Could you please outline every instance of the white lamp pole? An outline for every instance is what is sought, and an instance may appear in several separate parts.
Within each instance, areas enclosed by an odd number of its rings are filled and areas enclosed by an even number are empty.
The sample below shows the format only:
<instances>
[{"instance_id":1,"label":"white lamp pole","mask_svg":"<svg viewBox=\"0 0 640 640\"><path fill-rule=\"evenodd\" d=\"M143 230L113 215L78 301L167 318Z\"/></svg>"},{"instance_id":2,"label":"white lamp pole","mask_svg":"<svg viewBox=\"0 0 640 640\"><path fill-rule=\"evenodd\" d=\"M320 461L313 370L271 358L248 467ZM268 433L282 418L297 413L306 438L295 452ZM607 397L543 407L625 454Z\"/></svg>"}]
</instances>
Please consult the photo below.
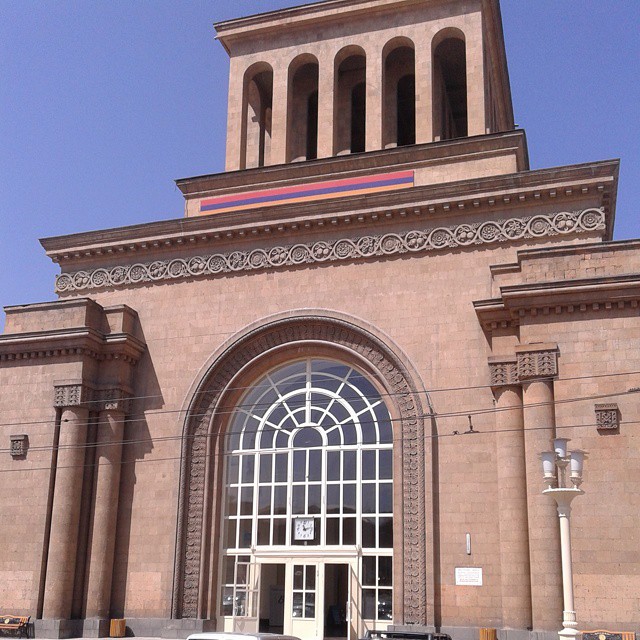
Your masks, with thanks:
<instances>
[{"instance_id":1,"label":"white lamp pole","mask_svg":"<svg viewBox=\"0 0 640 640\"><path fill-rule=\"evenodd\" d=\"M542 493L553 497L556 502L560 527L561 555L563 587L563 628L559 633L560 640L573 640L578 634L574 601L571 550L570 525L571 502L575 497L584 493L579 487L582 482L582 472L584 457L584 452L580 451L567 452L568 438L555 438L554 443L554 451L543 452L541 457L546 488ZM569 480L572 486L567 486L567 467L569 467Z\"/></svg>"}]
</instances>

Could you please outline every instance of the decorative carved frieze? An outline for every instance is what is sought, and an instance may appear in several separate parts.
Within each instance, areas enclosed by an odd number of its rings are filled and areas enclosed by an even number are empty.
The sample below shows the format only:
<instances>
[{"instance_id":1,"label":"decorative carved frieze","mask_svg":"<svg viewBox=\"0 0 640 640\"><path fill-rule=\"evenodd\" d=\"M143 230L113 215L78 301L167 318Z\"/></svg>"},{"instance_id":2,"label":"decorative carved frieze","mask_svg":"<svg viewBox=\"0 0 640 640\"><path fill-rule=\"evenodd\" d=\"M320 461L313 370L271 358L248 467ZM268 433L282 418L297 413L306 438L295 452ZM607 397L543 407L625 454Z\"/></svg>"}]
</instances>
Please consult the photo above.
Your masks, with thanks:
<instances>
[{"instance_id":1,"label":"decorative carved frieze","mask_svg":"<svg viewBox=\"0 0 640 640\"><path fill-rule=\"evenodd\" d=\"M500 357L490 358L489 364L492 388L511 385L515 385L519 383L517 359L514 355L513 357Z\"/></svg>"},{"instance_id":2,"label":"decorative carved frieze","mask_svg":"<svg viewBox=\"0 0 640 640\"><path fill-rule=\"evenodd\" d=\"M604 404L595 404L596 425L598 430L615 430L619 428L620 424L620 415L617 403L608 403Z\"/></svg>"},{"instance_id":3,"label":"decorative carved frieze","mask_svg":"<svg viewBox=\"0 0 640 640\"><path fill-rule=\"evenodd\" d=\"M10 435L10 453L11 457L16 458L20 458L26 456L27 451L28 447L28 436L25 434L19 434L17 435Z\"/></svg>"},{"instance_id":4,"label":"decorative carved frieze","mask_svg":"<svg viewBox=\"0 0 640 640\"><path fill-rule=\"evenodd\" d=\"M133 285L144 283L267 269L274 269L302 265L447 250L490 244L519 241L524 239L605 230L605 215L603 207L571 212L562 212L548 215L542 214L526 217L409 231L401 234L393 233L346 238L330 241L322 240L312 243L240 250L224 253L142 263L59 274L56 279L56 292L61 293Z\"/></svg>"},{"instance_id":5,"label":"decorative carved frieze","mask_svg":"<svg viewBox=\"0 0 640 640\"><path fill-rule=\"evenodd\" d=\"M558 368L557 361L558 353L557 349L522 351L517 353L517 368L518 378L520 382L542 378L552 378L557 376L558 372Z\"/></svg>"},{"instance_id":6,"label":"decorative carved frieze","mask_svg":"<svg viewBox=\"0 0 640 640\"><path fill-rule=\"evenodd\" d=\"M54 407L59 408L66 408L83 406L89 409L94 396L94 389L86 384L78 383L71 383L67 384L58 384L54 386Z\"/></svg>"}]
</instances>

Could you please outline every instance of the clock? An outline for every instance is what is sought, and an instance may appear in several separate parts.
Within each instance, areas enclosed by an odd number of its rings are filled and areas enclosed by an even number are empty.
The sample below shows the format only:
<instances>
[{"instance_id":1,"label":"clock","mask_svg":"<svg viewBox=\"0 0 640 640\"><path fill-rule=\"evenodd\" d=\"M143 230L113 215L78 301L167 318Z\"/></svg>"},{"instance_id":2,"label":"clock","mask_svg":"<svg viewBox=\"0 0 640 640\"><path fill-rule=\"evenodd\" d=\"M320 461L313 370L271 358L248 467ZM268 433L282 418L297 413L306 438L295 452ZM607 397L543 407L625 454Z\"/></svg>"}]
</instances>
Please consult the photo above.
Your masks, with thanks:
<instances>
[{"instance_id":1,"label":"clock","mask_svg":"<svg viewBox=\"0 0 640 640\"><path fill-rule=\"evenodd\" d=\"M308 517L298 517L293 519L293 528L294 526L293 534L294 540L305 541L310 541L314 539L315 531L315 522L314 518Z\"/></svg>"}]
</instances>

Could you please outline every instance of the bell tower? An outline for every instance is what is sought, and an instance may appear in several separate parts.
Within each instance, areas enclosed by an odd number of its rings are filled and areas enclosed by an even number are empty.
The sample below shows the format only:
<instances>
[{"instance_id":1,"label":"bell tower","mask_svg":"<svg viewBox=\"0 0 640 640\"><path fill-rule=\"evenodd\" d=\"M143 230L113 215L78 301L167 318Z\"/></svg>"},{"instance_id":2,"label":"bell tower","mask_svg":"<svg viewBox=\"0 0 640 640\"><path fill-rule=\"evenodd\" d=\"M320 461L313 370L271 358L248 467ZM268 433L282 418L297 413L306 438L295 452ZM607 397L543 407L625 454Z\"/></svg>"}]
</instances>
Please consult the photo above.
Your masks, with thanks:
<instances>
[{"instance_id":1,"label":"bell tower","mask_svg":"<svg viewBox=\"0 0 640 640\"><path fill-rule=\"evenodd\" d=\"M329 0L216 24L217 36L230 55L226 170L247 169L501 132L513 130L513 114L498 0Z\"/></svg>"}]
</instances>

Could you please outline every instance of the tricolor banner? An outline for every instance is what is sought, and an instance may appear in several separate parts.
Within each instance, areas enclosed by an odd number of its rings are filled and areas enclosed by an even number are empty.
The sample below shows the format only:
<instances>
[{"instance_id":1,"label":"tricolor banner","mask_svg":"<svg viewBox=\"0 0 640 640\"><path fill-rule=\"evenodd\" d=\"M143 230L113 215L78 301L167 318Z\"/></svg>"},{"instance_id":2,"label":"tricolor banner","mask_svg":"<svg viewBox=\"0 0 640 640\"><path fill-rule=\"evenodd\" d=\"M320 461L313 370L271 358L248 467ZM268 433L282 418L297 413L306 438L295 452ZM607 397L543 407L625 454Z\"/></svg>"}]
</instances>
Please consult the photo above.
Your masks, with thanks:
<instances>
[{"instance_id":1,"label":"tricolor banner","mask_svg":"<svg viewBox=\"0 0 640 640\"><path fill-rule=\"evenodd\" d=\"M207 214L221 213L248 210L266 206L276 206L284 204L303 203L335 198L376 193L406 188L414 186L414 174L412 170L371 176L326 181L260 191L256 191L204 199L200 204L200 214Z\"/></svg>"}]
</instances>

